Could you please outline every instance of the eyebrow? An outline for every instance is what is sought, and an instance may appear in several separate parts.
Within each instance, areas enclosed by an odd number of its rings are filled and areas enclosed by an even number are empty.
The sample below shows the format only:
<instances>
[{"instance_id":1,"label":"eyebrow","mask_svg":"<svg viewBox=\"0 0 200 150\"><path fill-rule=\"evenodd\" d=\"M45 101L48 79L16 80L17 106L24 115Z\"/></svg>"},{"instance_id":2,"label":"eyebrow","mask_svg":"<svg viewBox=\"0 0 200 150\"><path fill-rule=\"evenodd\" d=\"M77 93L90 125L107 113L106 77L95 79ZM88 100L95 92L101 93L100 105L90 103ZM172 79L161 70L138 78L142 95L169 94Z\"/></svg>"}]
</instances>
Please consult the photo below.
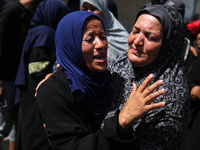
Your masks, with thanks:
<instances>
[{"instance_id":1,"label":"eyebrow","mask_svg":"<svg viewBox=\"0 0 200 150\"><path fill-rule=\"evenodd\" d=\"M153 35L159 36L159 35L153 32L148 31L144 31L144 33L149 34L150 35L151 34L155 34ZM135 29L140 30L140 28L136 26L133 26L133 28L137 28Z\"/></svg>"},{"instance_id":2,"label":"eyebrow","mask_svg":"<svg viewBox=\"0 0 200 150\"><path fill-rule=\"evenodd\" d=\"M89 31L87 32L88 31L84 32L88 34L94 33L94 31ZM105 33L105 31L103 30L99 30L100 33Z\"/></svg>"}]
</instances>

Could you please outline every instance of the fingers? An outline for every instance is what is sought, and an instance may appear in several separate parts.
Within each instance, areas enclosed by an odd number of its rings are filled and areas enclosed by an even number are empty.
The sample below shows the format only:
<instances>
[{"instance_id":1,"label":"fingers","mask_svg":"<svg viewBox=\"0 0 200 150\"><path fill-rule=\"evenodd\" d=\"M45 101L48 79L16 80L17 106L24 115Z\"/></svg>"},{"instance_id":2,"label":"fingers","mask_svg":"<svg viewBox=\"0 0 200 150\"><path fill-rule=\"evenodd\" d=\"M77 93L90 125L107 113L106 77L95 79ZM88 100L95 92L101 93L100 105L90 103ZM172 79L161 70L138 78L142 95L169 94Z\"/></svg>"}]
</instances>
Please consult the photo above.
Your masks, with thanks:
<instances>
[{"instance_id":1,"label":"fingers","mask_svg":"<svg viewBox=\"0 0 200 150\"><path fill-rule=\"evenodd\" d=\"M54 73L50 73L45 76L45 80L46 80Z\"/></svg>"},{"instance_id":2,"label":"fingers","mask_svg":"<svg viewBox=\"0 0 200 150\"><path fill-rule=\"evenodd\" d=\"M60 66L60 64L57 64L56 67L57 71Z\"/></svg>"},{"instance_id":3,"label":"fingers","mask_svg":"<svg viewBox=\"0 0 200 150\"><path fill-rule=\"evenodd\" d=\"M35 95L33 96L37 97L37 91L41 84L47 80L45 79L44 79L40 81L37 86L35 90Z\"/></svg>"},{"instance_id":4,"label":"fingers","mask_svg":"<svg viewBox=\"0 0 200 150\"><path fill-rule=\"evenodd\" d=\"M136 91L137 91L137 87L136 83L133 83L133 88L131 93L130 96L133 96Z\"/></svg>"},{"instance_id":5,"label":"fingers","mask_svg":"<svg viewBox=\"0 0 200 150\"><path fill-rule=\"evenodd\" d=\"M152 79L153 79L154 75L152 74L150 74L150 75L145 78L145 79L138 88L138 91L143 92L146 88Z\"/></svg>"},{"instance_id":6,"label":"fingers","mask_svg":"<svg viewBox=\"0 0 200 150\"><path fill-rule=\"evenodd\" d=\"M149 112L151 110L159 108L164 106L165 104L165 102L158 102L160 103L156 103L149 105L146 106L147 112Z\"/></svg>"},{"instance_id":7,"label":"fingers","mask_svg":"<svg viewBox=\"0 0 200 150\"><path fill-rule=\"evenodd\" d=\"M152 75L151 73L142 83L137 89L137 86L134 82L133 84L133 88L131 93L124 107L121 111L119 115L119 121L120 125L126 129L135 121L143 117L151 110L159 108L164 106L166 102L162 102L150 104L153 100L164 93L165 93L165 90L163 88L155 92L153 91L155 90L160 86L163 84L163 80L159 80L152 84L153 85L148 86L150 82L154 77L153 73Z\"/></svg>"},{"instance_id":8,"label":"fingers","mask_svg":"<svg viewBox=\"0 0 200 150\"><path fill-rule=\"evenodd\" d=\"M146 100L145 99L147 105L148 104L149 104L155 99L159 96L165 93L165 89L160 89L162 90L159 90L149 95L145 98Z\"/></svg>"},{"instance_id":9,"label":"fingers","mask_svg":"<svg viewBox=\"0 0 200 150\"><path fill-rule=\"evenodd\" d=\"M145 97L147 96L160 86L163 84L163 80L159 80L157 81L148 87L143 91L143 93Z\"/></svg>"},{"instance_id":10,"label":"fingers","mask_svg":"<svg viewBox=\"0 0 200 150\"><path fill-rule=\"evenodd\" d=\"M46 75L44 79L39 82L35 90L36 91L34 96L36 97L37 95L37 91L41 84L45 82L53 73L50 73Z\"/></svg>"}]
</instances>

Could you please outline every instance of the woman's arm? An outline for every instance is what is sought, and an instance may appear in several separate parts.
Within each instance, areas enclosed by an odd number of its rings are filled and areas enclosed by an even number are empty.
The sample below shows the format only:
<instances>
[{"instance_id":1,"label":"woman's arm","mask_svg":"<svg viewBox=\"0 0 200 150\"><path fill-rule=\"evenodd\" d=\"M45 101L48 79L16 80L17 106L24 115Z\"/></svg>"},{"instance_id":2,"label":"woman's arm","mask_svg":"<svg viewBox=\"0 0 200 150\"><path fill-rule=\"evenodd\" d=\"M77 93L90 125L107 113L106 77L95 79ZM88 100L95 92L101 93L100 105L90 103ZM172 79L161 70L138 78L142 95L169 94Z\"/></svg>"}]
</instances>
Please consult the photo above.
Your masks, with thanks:
<instances>
[{"instance_id":1,"label":"woman's arm","mask_svg":"<svg viewBox=\"0 0 200 150\"><path fill-rule=\"evenodd\" d=\"M29 55L28 69L29 73L34 80L39 83L41 80L45 78L45 76L53 71L53 65L56 59L55 54L49 49L45 47L37 47L33 49L32 49L30 54Z\"/></svg>"},{"instance_id":2,"label":"woman's arm","mask_svg":"<svg viewBox=\"0 0 200 150\"><path fill-rule=\"evenodd\" d=\"M65 94L57 84L49 81L44 82L39 89L37 97L37 108L38 106L40 116L43 121L40 125L41 128L45 123L45 130L49 143L55 148L61 150L76 150L74 149L80 150L93 149L98 150L102 150L118 149L127 145L135 140L134 136L128 139L122 139L118 133L118 113L114 116L108 120L106 120L105 126L95 132L90 132L90 122L85 122L85 120L81 119L77 111L80 111L80 109L77 109L76 103L73 98L71 94L69 89L65 91ZM83 114L86 112L78 112Z\"/></svg>"},{"instance_id":3,"label":"woman's arm","mask_svg":"<svg viewBox=\"0 0 200 150\"><path fill-rule=\"evenodd\" d=\"M134 121L142 117L150 110L164 106L166 104L163 102L149 105L149 103L157 97L165 92L163 89L162 89L154 93L151 93L164 82L162 81L158 81L147 88L146 88L153 77L151 74L142 84L138 89L135 85L128 102L124 108L120 113L116 112L114 116L110 117L104 121L104 128L100 129L95 133L90 133L86 124L81 118L79 118L74 108L73 103L67 103L73 99L69 96L66 100L65 94L60 90L58 85L53 85L48 82L43 84L39 91L40 92L37 97L37 101L40 113L44 121L41 125L45 124L45 130L47 134L48 139L52 146L59 149L98 149L110 149L114 147L117 149L121 147L125 147L128 149L130 145L134 144L135 138L133 131L128 128ZM46 89L50 90L47 93ZM57 118L54 120L51 118ZM128 134L127 132L132 132Z\"/></svg>"}]
</instances>

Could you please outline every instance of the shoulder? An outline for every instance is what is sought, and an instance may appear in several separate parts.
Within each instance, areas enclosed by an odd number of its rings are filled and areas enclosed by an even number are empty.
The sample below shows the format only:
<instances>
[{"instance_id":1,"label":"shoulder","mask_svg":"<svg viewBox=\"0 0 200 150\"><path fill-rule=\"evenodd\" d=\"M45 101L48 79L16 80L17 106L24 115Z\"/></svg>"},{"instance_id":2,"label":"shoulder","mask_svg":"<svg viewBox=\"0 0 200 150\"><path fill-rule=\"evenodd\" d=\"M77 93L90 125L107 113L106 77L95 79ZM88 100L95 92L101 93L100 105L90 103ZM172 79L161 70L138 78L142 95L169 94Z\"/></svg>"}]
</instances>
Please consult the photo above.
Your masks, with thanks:
<instances>
[{"instance_id":1,"label":"shoulder","mask_svg":"<svg viewBox=\"0 0 200 150\"><path fill-rule=\"evenodd\" d=\"M38 42L40 43L43 42L41 41L45 42L43 41L48 40L48 43L50 39L54 44L53 40L54 42L54 37L55 31L49 27L44 25L38 25L40 26L36 26L30 29L29 30L28 36L26 36L32 39L33 39L33 36L36 40L38 39L42 40Z\"/></svg>"},{"instance_id":2,"label":"shoulder","mask_svg":"<svg viewBox=\"0 0 200 150\"><path fill-rule=\"evenodd\" d=\"M15 14L18 13L19 8L20 4L18 1L14 1L16 2L11 2L2 7L1 7L0 11L2 16L2 14L7 14L7 15L11 14L15 15L13 14L17 15Z\"/></svg>"},{"instance_id":3,"label":"shoulder","mask_svg":"<svg viewBox=\"0 0 200 150\"><path fill-rule=\"evenodd\" d=\"M109 73L111 73L111 74L115 72L121 72L125 68L129 66L130 66L130 62L128 58L128 53L124 53L121 55L119 55L116 59L109 62L108 69Z\"/></svg>"},{"instance_id":4,"label":"shoulder","mask_svg":"<svg viewBox=\"0 0 200 150\"><path fill-rule=\"evenodd\" d=\"M54 110L64 108L62 107L68 108L66 107L73 108L74 108L74 98L69 87L68 80L64 70L65 69L59 68L52 76L39 87L38 92L36 99L37 107L38 105L39 110L44 111ZM50 109L48 110L43 110L45 109Z\"/></svg>"},{"instance_id":5,"label":"shoulder","mask_svg":"<svg viewBox=\"0 0 200 150\"><path fill-rule=\"evenodd\" d=\"M46 33L44 34L48 33L46 34L50 33L54 33L55 31L50 27L46 25L40 25L36 26L30 29L31 32L34 32L39 30L42 31L40 34L43 34Z\"/></svg>"},{"instance_id":6,"label":"shoulder","mask_svg":"<svg viewBox=\"0 0 200 150\"><path fill-rule=\"evenodd\" d=\"M48 79L43 83L42 84L39 88L38 91L38 96L36 97L44 96L48 96L52 95L50 96L56 95L54 96L59 96L59 94L64 95L65 95L66 92L70 92L71 93L69 86L68 80L66 75L64 69L60 68Z\"/></svg>"},{"instance_id":7,"label":"shoulder","mask_svg":"<svg viewBox=\"0 0 200 150\"><path fill-rule=\"evenodd\" d=\"M17 20L22 17L22 14L27 12L27 11L23 6L22 4L17 1L13 1L15 2L11 2L7 4L0 9L0 21L5 20L7 19L8 21L13 22ZM15 22L15 24L17 23L19 22ZM24 16L26 16L25 14Z\"/></svg>"}]
</instances>

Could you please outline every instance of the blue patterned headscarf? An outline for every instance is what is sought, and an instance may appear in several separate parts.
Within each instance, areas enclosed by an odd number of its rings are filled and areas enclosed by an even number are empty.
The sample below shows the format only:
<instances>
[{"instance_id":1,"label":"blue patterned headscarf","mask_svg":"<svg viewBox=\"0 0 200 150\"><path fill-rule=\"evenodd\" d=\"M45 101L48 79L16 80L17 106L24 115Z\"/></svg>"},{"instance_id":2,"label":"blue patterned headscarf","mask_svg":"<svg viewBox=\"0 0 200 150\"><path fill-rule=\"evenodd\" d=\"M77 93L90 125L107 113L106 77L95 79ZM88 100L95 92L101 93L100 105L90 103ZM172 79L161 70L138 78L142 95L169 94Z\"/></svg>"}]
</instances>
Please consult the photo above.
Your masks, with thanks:
<instances>
[{"instance_id":1,"label":"blue patterned headscarf","mask_svg":"<svg viewBox=\"0 0 200 150\"><path fill-rule=\"evenodd\" d=\"M59 23L55 35L56 53L57 61L66 71L67 76L70 82L70 86L71 90L77 101L85 102L91 112L92 112L96 115L100 115L105 113L109 106L110 102L110 81L109 76L107 71L95 73L92 73L87 67L84 60L81 47L82 43L82 32L84 24L86 19L92 16L96 17L96 18L102 22L100 18L96 15L90 12L84 11L76 11L66 15Z\"/></svg>"}]
</instances>

